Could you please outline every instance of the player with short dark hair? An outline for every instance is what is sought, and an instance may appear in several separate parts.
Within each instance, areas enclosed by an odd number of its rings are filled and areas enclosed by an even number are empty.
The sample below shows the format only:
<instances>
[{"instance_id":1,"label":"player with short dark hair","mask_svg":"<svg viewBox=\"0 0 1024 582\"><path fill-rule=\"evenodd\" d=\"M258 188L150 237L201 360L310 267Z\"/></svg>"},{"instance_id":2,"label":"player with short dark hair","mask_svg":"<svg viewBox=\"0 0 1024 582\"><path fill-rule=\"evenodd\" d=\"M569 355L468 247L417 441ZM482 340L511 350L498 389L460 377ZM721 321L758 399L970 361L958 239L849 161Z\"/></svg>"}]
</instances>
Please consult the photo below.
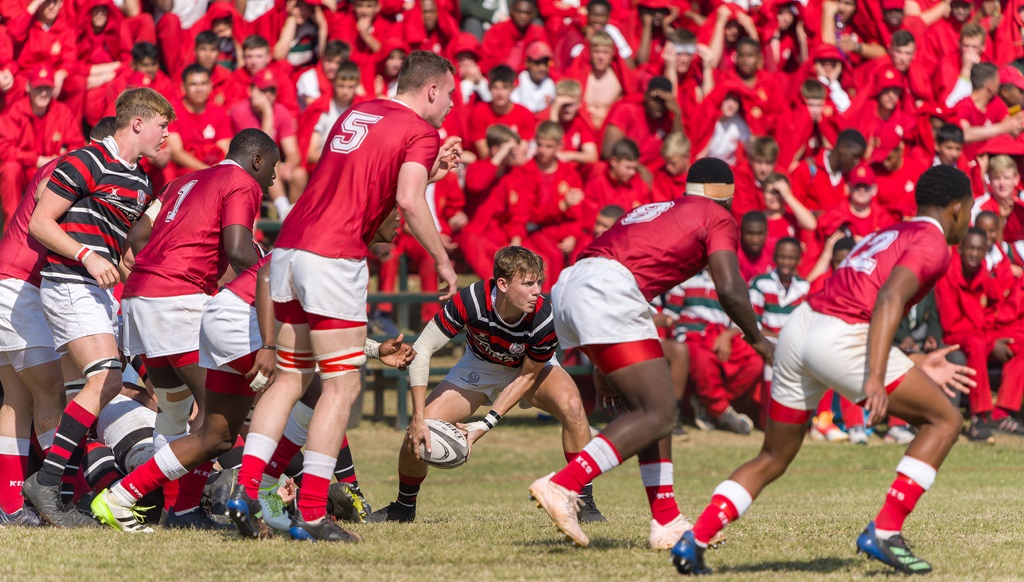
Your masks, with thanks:
<instances>
[{"instance_id":1,"label":"player with short dark hair","mask_svg":"<svg viewBox=\"0 0 1024 582\"><path fill-rule=\"evenodd\" d=\"M690 532L685 533L673 549L674 565L683 574L707 574L703 556L708 541L728 524L743 515L763 488L783 474L802 446L807 424L821 396L830 387L855 402L863 402L870 413L867 423L874 424L890 413L906 420L920 430L897 467L897 476L879 513L857 540L858 550L907 574L931 572L931 565L912 554L900 532L905 519L936 477L936 472L962 430L963 418L942 392L947 385L966 392L973 370L946 362L945 356L955 345L912 359L892 344L896 329L910 306L925 296L945 273L950 260L949 246L961 242L969 226L973 198L969 178L962 172L946 165L928 169L916 183L917 218L881 230L863 238L828 280L822 290L793 312L779 335L767 428L761 453L717 487L711 501Z\"/></svg>"},{"instance_id":2,"label":"player with short dark hair","mask_svg":"<svg viewBox=\"0 0 1024 582\"><path fill-rule=\"evenodd\" d=\"M136 258L122 294L123 350L128 358L141 355L161 409L156 418L155 459L96 497L92 509L101 521L119 530L138 531L140 527L131 510L136 501L164 483L180 479L177 497L169 507L166 527L213 529L222 527L199 509L203 488L218 450L207 447L189 447L192 441L176 442L187 433L194 401L202 412L207 372L199 365L200 325L204 311L229 267L237 274L245 271L259 260L251 230L264 196L276 177L275 169L280 155L275 141L258 129L244 129L232 139L224 162L177 179L166 186L160 205L154 204L130 236ZM139 236L139 230L152 234Z\"/></svg>"},{"instance_id":3,"label":"player with short dark hair","mask_svg":"<svg viewBox=\"0 0 1024 582\"><path fill-rule=\"evenodd\" d=\"M561 422L563 447L567 461L572 461L590 438L589 425L576 384L554 358L558 343L554 328L550 302L540 294L544 270L543 260L535 253L520 246L509 246L499 250L494 257L493 277L460 290L426 326L413 347L417 355L410 367L413 418L399 456L399 489L396 501L372 514L368 521L412 522L415 518L417 494L429 468L419 457L420 446L431 452L431 436L424 419L434 418L453 423L462 423L481 406L490 404L491 408L484 420L460 426L467 430L467 440L471 447L517 404L533 406L554 416ZM463 329L467 330L468 350L427 398L430 357ZM593 501L591 486L588 482L581 495L582 517L588 521L605 521Z\"/></svg>"},{"instance_id":4,"label":"player with short dark hair","mask_svg":"<svg viewBox=\"0 0 1024 582\"><path fill-rule=\"evenodd\" d=\"M153 199L151 182L138 163L141 156L156 157L168 134L167 126L175 117L171 103L151 88L128 89L117 98L115 133L100 142L70 153L59 162L29 221L29 233L48 248L47 265L42 269L41 302L57 351L67 353L86 378L85 386L64 410L54 441L40 471L26 480L22 490L26 498L50 523L64 527L97 525L91 518L66 508L60 498L60 479L73 454L82 446L86 433L103 407L119 392L122 382L116 303L109 290L121 279L117 269L131 224L138 220Z\"/></svg>"},{"instance_id":5,"label":"player with short dark hair","mask_svg":"<svg viewBox=\"0 0 1024 582\"><path fill-rule=\"evenodd\" d=\"M450 138L441 146L437 131L452 106L451 96L455 89L453 67L446 59L425 51L414 51L402 65L396 99L371 101L352 106L336 123L326 140L327 146L307 188L283 223L271 260L271 292L278 329L276 340L278 368L277 379L257 404L245 446L239 484L228 503L230 515L241 528L254 517L251 509L258 494L262 473L277 447L291 410L308 386L318 366L324 390L312 417L304 458L304 478L290 532L297 539L352 542L357 538L325 517L328 489L353 401L359 392L359 369L365 361L367 270L368 243L398 203L411 233L434 258L440 278L446 283L442 300L455 294L457 281L424 195L429 183L443 178L458 162L461 151L458 138Z\"/></svg>"},{"instance_id":6,"label":"player with short dark hair","mask_svg":"<svg viewBox=\"0 0 1024 582\"><path fill-rule=\"evenodd\" d=\"M686 196L673 201L655 203L637 207L586 248L575 265L564 270L552 294L556 330L563 347L578 347L593 361L627 411L616 418L564 469L535 481L529 489L534 500L548 513L557 527L577 545L586 546L590 541L579 525L577 506L579 494L585 484L636 454L642 465L641 473L655 520L669 532L680 534L691 526L680 514L672 492L671 443L667 438L675 427L677 414L671 374L660 344L648 302L706 267L710 267L721 304L757 352L770 362L773 347L759 331L746 285L738 271L736 222L726 208L733 195L733 175L727 164L712 157L696 161L687 174Z\"/></svg>"}]
</instances>

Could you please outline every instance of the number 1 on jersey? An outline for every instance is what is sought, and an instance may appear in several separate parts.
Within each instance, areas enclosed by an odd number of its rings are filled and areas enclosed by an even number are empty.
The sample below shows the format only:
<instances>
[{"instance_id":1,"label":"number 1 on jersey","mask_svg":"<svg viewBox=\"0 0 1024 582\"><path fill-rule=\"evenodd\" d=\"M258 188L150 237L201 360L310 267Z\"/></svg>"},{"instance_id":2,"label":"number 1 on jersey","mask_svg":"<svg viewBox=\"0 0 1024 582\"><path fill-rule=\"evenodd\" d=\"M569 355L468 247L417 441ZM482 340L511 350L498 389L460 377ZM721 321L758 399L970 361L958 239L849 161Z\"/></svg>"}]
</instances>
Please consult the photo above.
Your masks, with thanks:
<instances>
[{"instance_id":1,"label":"number 1 on jersey","mask_svg":"<svg viewBox=\"0 0 1024 582\"><path fill-rule=\"evenodd\" d=\"M352 152L359 148L368 134L370 126L380 121L384 117L365 113L358 111L352 111L342 120L339 129L344 135L337 135L331 140L330 147L331 151L336 153L347 154Z\"/></svg>"},{"instance_id":2,"label":"number 1 on jersey","mask_svg":"<svg viewBox=\"0 0 1024 582\"><path fill-rule=\"evenodd\" d=\"M198 180L191 180L179 189L175 203L171 211L167 215L164 222L171 222L176 216L182 203L191 190L197 184Z\"/></svg>"}]
</instances>

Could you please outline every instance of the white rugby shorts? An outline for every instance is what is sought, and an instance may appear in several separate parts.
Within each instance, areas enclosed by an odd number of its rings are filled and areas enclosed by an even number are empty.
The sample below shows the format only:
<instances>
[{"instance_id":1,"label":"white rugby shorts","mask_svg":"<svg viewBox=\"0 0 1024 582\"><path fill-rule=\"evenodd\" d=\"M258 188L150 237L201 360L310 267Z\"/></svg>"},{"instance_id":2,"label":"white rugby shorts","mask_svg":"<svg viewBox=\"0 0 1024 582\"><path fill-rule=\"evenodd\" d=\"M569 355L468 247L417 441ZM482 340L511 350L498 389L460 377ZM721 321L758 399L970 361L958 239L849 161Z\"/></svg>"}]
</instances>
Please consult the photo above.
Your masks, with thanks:
<instances>
[{"instance_id":1,"label":"white rugby shorts","mask_svg":"<svg viewBox=\"0 0 1024 582\"><path fill-rule=\"evenodd\" d=\"M450 369L444 380L461 389L481 393L487 397L487 405L492 405L499 395L521 372L521 367L511 367L484 361L467 349L465 354L454 367ZM545 368L560 365L554 356L545 364ZM524 401L520 404L521 408L530 408L529 404Z\"/></svg>"},{"instance_id":2,"label":"white rugby shorts","mask_svg":"<svg viewBox=\"0 0 1024 582\"><path fill-rule=\"evenodd\" d=\"M66 352L65 345L74 340L93 335L112 334L119 341L118 303L109 290L103 290L94 284L63 282L57 282L44 278L40 290L40 297L47 324L53 337L53 345L57 352Z\"/></svg>"},{"instance_id":3,"label":"white rugby shorts","mask_svg":"<svg viewBox=\"0 0 1024 582\"><path fill-rule=\"evenodd\" d=\"M359 260L330 258L303 250L277 248L272 251L270 279L271 298L276 303L286 303L297 300L306 313L353 322L366 322L367 288L369 281L368 267L364 258Z\"/></svg>"},{"instance_id":4,"label":"white rugby shorts","mask_svg":"<svg viewBox=\"0 0 1024 582\"><path fill-rule=\"evenodd\" d=\"M199 365L204 368L215 369L235 374L239 373L227 364L258 350L262 339L259 328L255 308L226 288L212 298L202 316L199 334Z\"/></svg>"},{"instance_id":5,"label":"white rugby shorts","mask_svg":"<svg viewBox=\"0 0 1024 582\"><path fill-rule=\"evenodd\" d=\"M198 350L200 321L211 296L201 293L164 297L132 297L122 299L121 305L123 322L122 329L122 341L123 351L130 357L143 354L151 358L188 353Z\"/></svg>"},{"instance_id":6,"label":"white rugby shorts","mask_svg":"<svg viewBox=\"0 0 1024 582\"><path fill-rule=\"evenodd\" d=\"M18 372L39 365L58 360L59 356L54 349L54 341L43 312L39 288L25 281L14 278L0 279L0 366L10 365Z\"/></svg>"},{"instance_id":7,"label":"white rugby shorts","mask_svg":"<svg viewBox=\"0 0 1024 582\"><path fill-rule=\"evenodd\" d=\"M811 411L816 407L823 393L830 387L856 404L866 398L863 388L868 346L867 342L869 323L852 324L835 317L816 312L805 302L794 311L780 333L775 355L771 394L773 402L795 411ZM915 364L896 347L891 347L884 381L887 389L904 377Z\"/></svg>"},{"instance_id":8,"label":"white rugby shorts","mask_svg":"<svg viewBox=\"0 0 1024 582\"><path fill-rule=\"evenodd\" d=\"M551 293L555 329L562 348L660 339L652 318L653 310L644 297L633 275L625 266L611 259L593 257L584 259L563 270Z\"/></svg>"}]
</instances>

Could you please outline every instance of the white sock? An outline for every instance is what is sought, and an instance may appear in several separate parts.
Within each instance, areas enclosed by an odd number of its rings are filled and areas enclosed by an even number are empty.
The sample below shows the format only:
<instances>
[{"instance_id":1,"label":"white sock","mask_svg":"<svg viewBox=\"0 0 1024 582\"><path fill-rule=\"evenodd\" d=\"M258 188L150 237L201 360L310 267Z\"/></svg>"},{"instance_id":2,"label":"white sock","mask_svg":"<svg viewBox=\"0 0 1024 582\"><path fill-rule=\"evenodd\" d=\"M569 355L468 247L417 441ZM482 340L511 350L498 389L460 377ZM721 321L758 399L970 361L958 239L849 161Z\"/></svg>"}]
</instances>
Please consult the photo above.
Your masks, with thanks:
<instances>
[{"instance_id":1,"label":"white sock","mask_svg":"<svg viewBox=\"0 0 1024 582\"><path fill-rule=\"evenodd\" d=\"M274 206L278 214L280 220L284 220L290 212L292 205L286 196L282 196L273 200Z\"/></svg>"}]
</instances>

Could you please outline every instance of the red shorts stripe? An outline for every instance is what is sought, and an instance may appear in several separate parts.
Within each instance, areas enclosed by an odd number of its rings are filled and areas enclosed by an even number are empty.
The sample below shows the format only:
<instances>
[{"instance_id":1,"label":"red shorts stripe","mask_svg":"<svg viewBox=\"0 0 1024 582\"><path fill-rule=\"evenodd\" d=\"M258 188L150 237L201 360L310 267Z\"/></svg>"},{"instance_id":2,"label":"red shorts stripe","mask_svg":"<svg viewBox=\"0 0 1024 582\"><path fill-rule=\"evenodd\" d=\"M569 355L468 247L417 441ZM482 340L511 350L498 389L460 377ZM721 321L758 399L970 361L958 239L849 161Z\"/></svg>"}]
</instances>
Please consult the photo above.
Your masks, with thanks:
<instances>
[{"instance_id":1,"label":"red shorts stripe","mask_svg":"<svg viewBox=\"0 0 1024 582\"><path fill-rule=\"evenodd\" d=\"M665 357L659 340L650 339L616 344L597 344L584 346L580 348L602 373L606 375L628 366L646 361Z\"/></svg>"},{"instance_id":2,"label":"red shorts stripe","mask_svg":"<svg viewBox=\"0 0 1024 582\"><path fill-rule=\"evenodd\" d=\"M255 357L257 352L252 352L250 354L224 364L244 375L248 373L252 368L255 362Z\"/></svg>"},{"instance_id":3,"label":"red shorts stripe","mask_svg":"<svg viewBox=\"0 0 1024 582\"><path fill-rule=\"evenodd\" d=\"M284 303L274 302L273 306L274 310L274 316L276 320L282 323L297 325L304 325L308 324L307 316L298 300L295 300Z\"/></svg>"},{"instance_id":4,"label":"red shorts stripe","mask_svg":"<svg viewBox=\"0 0 1024 582\"><path fill-rule=\"evenodd\" d=\"M891 394L904 380L908 374L905 373L892 382L885 386L884 388L887 394ZM858 406L863 407L866 402L866 397L855 404Z\"/></svg>"},{"instance_id":5,"label":"red shorts stripe","mask_svg":"<svg viewBox=\"0 0 1024 582\"><path fill-rule=\"evenodd\" d=\"M811 418L813 411L809 410L801 410L788 407L772 399L769 411L769 416L771 420L782 423L793 424L802 424L806 422Z\"/></svg>"},{"instance_id":6,"label":"red shorts stripe","mask_svg":"<svg viewBox=\"0 0 1024 582\"><path fill-rule=\"evenodd\" d=\"M251 381L243 375L231 373L215 369L207 369L206 389L212 392L223 394L239 396L246 396L252 399L255 395L250 386Z\"/></svg>"},{"instance_id":7,"label":"red shorts stripe","mask_svg":"<svg viewBox=\"0 0 1024 582\"><path fill-rule=\"evenodd\" d=\"M190 365L198 364L199 358L199 354L198 349L190 352L150 358L144 354L141 356L144 364L150 368L158 368L162 367L181 368Z\"/></svg>"},{"instance_id":8,"label":"red shorts stripe","mask_svg":"<svg viewBox=\"0 0 1024 582\"><path fill-rule=\"evenodd\" d=\"M311 330L322 330L345 329L364 327L368 324L365 322L359 322L327 317L313 314L306 314Z\"/></svg>"}]
</instances>

